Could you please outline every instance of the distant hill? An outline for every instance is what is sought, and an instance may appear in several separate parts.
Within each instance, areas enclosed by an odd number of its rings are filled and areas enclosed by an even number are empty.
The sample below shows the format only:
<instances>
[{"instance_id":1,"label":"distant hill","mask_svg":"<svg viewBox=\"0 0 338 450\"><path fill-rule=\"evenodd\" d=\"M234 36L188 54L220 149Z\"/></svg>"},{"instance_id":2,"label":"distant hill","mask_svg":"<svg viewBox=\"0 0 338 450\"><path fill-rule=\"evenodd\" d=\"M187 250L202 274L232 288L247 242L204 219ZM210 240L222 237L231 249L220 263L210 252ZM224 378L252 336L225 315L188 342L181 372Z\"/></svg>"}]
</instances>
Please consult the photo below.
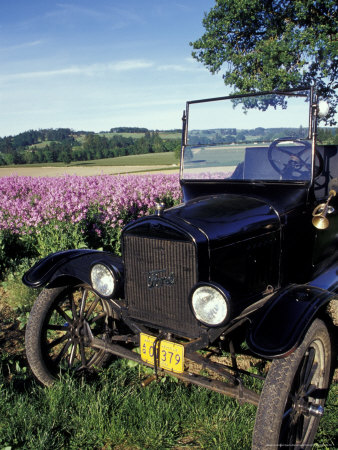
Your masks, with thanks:
<instances>
[{"instance_id":1,"label":"distant hill","mask_svg":"<svg viewBox=\"0 0 338 450\"><path fill-rule=\"evenodd\" d=\"M87 131L75 131L69 128L30 130L17 135L0 138L0 165L27 164L54 162L70 163L72 161L83 161L132 155L177 151L181 141L181 135L180 130L151 131L145 128L129 127L116 127L107 132L96 133Z\"/></svg>"},{"instance_id":2,"label":"distant hill","mask_svg":"<svg viewBox=\"0 0 338 450\"><path fill-rule=\"evenodd\" d=\"M17 135L0 138L0 166L7 165L61 162L67 164L73 161L86 161L119 157L123 156L170 152L174 152L177 158L179 157L181 142L181 130L150 130L146 128L132 127L117 127L98 133L87 131L75 131L69 128L30 130ZM228 144L254 144L258 142L270 142L282 136L301 136L306 137L307 130L296 128L260 128L246 129L222 128L203 130L189 130L189 144L198 146L203 145ZM318 135L319 143L332 144L338 144L338 128L327 130L319 127Z\"/></svg>"}]
</instances>

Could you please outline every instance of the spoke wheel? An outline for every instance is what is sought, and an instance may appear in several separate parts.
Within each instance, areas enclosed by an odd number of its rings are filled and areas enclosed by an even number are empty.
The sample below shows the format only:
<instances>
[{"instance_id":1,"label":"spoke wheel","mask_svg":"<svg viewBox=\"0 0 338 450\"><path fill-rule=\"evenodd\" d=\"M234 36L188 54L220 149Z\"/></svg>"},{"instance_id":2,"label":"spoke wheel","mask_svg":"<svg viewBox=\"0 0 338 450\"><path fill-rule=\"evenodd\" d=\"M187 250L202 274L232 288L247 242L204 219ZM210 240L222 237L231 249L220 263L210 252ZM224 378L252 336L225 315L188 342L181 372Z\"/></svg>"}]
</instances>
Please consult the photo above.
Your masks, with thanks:
<instances>
[{"instance_id":1,"label":"spoke wheel","mask_svg":"<svg viewBox=\"0 0 338 450\"><path fill-rule=\"evenodd\" d=\"M273 361L263 388L257 412L253 438L253 449L272 448L277 448L281 446L292 449L303 449L312 446L322 413L329 385L331 362L331 348L330 337L325 324L317 318L312 324L300 346L288 357Z\"/></svg>"},{"instance_id":2,"label":"spoke wheel","mask_svg":"<svg viewBox=\"0 0 338 450\"><path fill-rule=\"evenodd\" d=\"M113 313L108 302L100 298L87 286L51 288L42 291L33 306L26 329L26 351L29 364L34 374L43 385L51 385L57 376L64 371L71 371L78 372L90 369L92 370L103 365L110 358L110 354L102 350L93 349L90 345L90 334L100 339L110 340L112 333Z\"/></svg>"}]
</instances>

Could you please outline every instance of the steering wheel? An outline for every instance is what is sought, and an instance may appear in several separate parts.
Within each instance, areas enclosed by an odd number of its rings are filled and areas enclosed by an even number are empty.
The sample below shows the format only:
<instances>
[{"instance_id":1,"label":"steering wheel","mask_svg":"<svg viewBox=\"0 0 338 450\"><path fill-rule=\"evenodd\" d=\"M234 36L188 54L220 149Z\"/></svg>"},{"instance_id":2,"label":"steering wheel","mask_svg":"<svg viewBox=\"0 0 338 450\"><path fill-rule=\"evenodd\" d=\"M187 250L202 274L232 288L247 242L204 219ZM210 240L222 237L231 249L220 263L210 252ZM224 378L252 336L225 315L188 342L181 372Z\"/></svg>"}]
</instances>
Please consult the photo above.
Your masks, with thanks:
<instances>
[{"instance_id":1,"label":"steering wheel","mask_svg":"<svg viewBox=\"0 0 338 450\"><path fill-rule=\"evenodd\" d=\"M291 136L290 137L277 139L270 144L268 151L268 160L275 171L281 175L283 179L287 180L298 179L304 179L304 174L308 179L311 172L311 143L307 141L293 138ZM316 168L315 176L321 173L323 166L323 162L321 156L316 151L315 155L319 164ZM284 142L292 142L298 145L294 147L292 147L293 151L289 148L278 145Z\"/></svg>"}]
</instances>

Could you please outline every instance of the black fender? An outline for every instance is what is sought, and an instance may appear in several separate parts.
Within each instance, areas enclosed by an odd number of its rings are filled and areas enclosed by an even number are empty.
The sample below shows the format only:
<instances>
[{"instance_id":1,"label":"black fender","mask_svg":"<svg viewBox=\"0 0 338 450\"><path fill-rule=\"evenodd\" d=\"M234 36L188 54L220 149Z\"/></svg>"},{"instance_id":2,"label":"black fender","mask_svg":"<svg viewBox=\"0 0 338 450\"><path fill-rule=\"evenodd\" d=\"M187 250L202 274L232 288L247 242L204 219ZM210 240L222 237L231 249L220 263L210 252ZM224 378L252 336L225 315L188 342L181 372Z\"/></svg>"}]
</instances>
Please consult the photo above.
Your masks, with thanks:
<instances>
[{"instance_id":1,"label":"black fender","mask_svg":"<svg viewBox=\"0 0 338 450\"><path fill-rule=\"evenodd\" d=\"M91 269L94 264L101 263L113 268L117 269L122 280L123 276L123 266L121 258L108 252L86 249L72 250L62 251L51 254L40 260L24 274L22 280L25 285L29 287L38 288L46 286L51 287L63 285L83 283L91 285L90 274Z\"/></svg>"},{"instance_id":2,"label":"black fender","mask_svg":"<svg viewBox=\"0 0 338 450\"><path fill-rule=\"evenodd\" d=\"M303 285L291 285L275 294L257 314L252 319L252 323L247 338L247 343L251 351L260 356L267 359L280 358L287 356L294 351L302 340L307 330L317 314L320 308L329 302L336 295L333 291L329 291L313 285L305 284Z\"/></svg>"}]
</instances>

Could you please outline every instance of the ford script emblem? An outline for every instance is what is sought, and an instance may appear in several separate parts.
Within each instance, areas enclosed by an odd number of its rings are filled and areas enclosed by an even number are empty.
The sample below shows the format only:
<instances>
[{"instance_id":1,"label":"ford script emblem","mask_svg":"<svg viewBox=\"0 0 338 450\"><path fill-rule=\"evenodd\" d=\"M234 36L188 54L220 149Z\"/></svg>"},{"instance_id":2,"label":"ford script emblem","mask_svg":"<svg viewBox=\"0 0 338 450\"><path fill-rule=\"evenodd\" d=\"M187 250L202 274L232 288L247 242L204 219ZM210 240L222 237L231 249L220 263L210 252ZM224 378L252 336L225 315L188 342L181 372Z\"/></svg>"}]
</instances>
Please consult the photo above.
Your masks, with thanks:
<instances>
[{"instance_id":1,"label":"ford script emblem","mask_svg":"<svg viewBox=\"0 0 338 450\"><path fill-rule=\"evenodd\" d=\"M162 269L164 270L156 270L148 272L147 279L147 284L148 288L150 288L174 285L175 283L175 277L174 273L171 272L168 276L164 275L166 271L166 269Z\"/></svg>"}]
</instances>

